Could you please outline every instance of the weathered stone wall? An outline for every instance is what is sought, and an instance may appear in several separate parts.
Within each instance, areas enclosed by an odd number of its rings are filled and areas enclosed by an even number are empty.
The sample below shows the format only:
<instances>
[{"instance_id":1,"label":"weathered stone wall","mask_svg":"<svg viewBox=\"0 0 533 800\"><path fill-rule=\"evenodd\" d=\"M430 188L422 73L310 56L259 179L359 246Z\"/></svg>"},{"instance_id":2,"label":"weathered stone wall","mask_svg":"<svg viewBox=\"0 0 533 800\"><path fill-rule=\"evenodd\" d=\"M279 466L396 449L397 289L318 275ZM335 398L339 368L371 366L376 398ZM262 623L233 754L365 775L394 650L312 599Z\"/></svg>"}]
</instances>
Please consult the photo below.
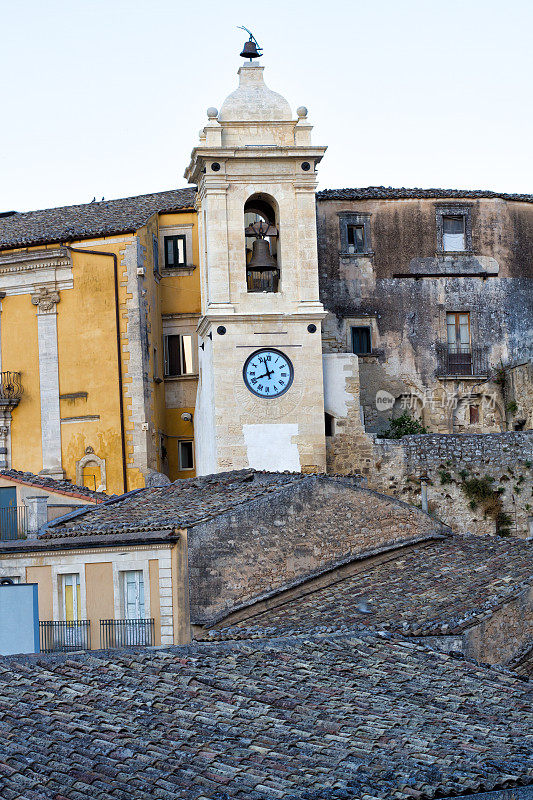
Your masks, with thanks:
<instances>
[{"instance_id":1,"label":"weathered stone wall","mask_svg":"<svg viewBox=\"0 0 533 800\"><path fill-rule=\"evenodd\" d=\"M361 397L367 431L378 433L387 427L390 411L376 408L376 392L383 389L396 397L399 412L406 402L412 415L420 419L433 432L498 432L506 429L505 401L499 384L490 378L490 367L532 359L532 342L530 333L531 275L533 260L533 204L491 199L458 201L471 213L472 250L450 257L437 252L436 211L448 202L438 199L319 201L317 207L321 301L330 313L324 324L323 343L325 353L351 351L350 332L351 326L369 326L372 331L372 353L359 358ZM472 378L435 377L442 364L441 348L446 341L446 312L470 313L470 332L476 367ZM371 234L371 252L360 255L342 253L339 214L348 211L365 215ZM485 278L469 276L474 270L490 276ZM531 402L528 407L526 429L531 423ZM469 406L477 406L471 419ZM425 273L435 277L413 277Z\"/></svg>"},{"instance_id":2,"label":"weathered stone wall","mask_svg":"<svg viewBox=\"0 0 533 800\"><path fill-rule=\"evenodd\" d=\"M483 622L465 632L466 645L465 654L485 663L500 664L510 661L521 649L525 645L533 639L533 587L522 592L512 601L503 605L499 608Z\"/></svg>"},{"instance_id":3,"label":"weathered stone wall","mask_svg":"<svg viewBox=\"0 0 533 800\"><path fill-rule=\"evenodd\" d=\"M509 365L505 371L505 381L506 387L505 394L508 425L509 429L533 429L533 361L527 361L519 364Z\"/></svg>"},{"instance_id":4,"label":"weathered stone wall","mask_svg":"<svg viewBox=\"0 0 533 800\"><path fill-rule=\"evenodd\" d=\"M359 487L353 479L335 479L316 475L308 477L286 489L262 497L254 502L193 528L189 532L189 557L191 620L193 624L207 623L232 608L365 553L372 553L401 542L427 537L444 530L441 525L422 512L396 500Z\"/></svg>"},{"instance_id":5,"label":"weathered stone wall","mask_svg":"<svg viewBox=\"0 0 533 800\"><path fill-rule=\"evenodd\" d=\"M421 503L420 477L427 474L429 511L457 532L479 534L496 533L496 522L493 514L484 514L482 502L471 508L471 498L465 493L465 482L473 478L493 478L492 486L502 500L502 511L510 517L509 529L512 534L525 538L529 536L529 521L532 515L533 432L509 432L501 434L463 435L429 435L407 436L398 441L374 439L374 466L369 477L369 485L416 505Z\"/></svg>"}]
</instances>

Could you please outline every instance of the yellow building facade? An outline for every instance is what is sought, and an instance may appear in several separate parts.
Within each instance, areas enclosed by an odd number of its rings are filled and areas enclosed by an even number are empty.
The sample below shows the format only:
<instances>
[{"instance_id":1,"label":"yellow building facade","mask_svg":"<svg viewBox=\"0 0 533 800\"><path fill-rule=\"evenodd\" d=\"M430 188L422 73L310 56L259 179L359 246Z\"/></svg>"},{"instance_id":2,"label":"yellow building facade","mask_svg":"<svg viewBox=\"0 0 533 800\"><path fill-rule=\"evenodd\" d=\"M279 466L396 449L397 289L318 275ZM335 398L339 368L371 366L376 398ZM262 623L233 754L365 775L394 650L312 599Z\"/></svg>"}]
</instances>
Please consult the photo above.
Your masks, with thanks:
<instances>
[{"instance_id":1,"label":"yellow building facade","mask_svg":"<svg viewBox=\"0 0 533 800\"><path fill-rule=\"evenodd\" d=\"M158 472L172 479L194 476L194 407L197 385L196 328L200 311L197 231L194 189L184 189L125 199L26 213L10 213L0 216L0 326L2 382L0 392L0 467L43 474L109 493L119 493L144 486Z\"/></svg>"}]
</instances>

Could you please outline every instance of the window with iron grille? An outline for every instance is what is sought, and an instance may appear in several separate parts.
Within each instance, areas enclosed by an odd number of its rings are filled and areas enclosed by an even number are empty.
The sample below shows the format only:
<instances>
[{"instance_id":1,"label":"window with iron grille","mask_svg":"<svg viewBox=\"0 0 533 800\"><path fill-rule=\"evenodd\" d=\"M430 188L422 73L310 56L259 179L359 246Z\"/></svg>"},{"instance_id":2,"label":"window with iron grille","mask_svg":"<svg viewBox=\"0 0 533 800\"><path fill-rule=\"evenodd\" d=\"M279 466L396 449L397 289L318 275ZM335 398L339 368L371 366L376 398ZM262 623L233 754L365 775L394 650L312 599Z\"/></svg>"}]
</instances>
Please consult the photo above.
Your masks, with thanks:
<instances>
[{"instance_id":1,"label":"window with iron grille","mask_svg":"<svg viewBox=\"0 0 533 800\"><path fill-rule=\"evenodd\" d=\"M164 249L165 267L170 269L173 268L186 266L186 235L181 235L167 236L164 237Z\"/></svg>"},{"instance_id":2,"label":"window with iron grille","mask_svg":"<svg viewBox=\"0 0 533 800\"><path fill-rule=\"evenodd\" d=\"M354 326L352 329L352 352L358 355L370 354L372 352L371 341L371 331L370 327L364 326Z\"/></svg>"}]
</instances>

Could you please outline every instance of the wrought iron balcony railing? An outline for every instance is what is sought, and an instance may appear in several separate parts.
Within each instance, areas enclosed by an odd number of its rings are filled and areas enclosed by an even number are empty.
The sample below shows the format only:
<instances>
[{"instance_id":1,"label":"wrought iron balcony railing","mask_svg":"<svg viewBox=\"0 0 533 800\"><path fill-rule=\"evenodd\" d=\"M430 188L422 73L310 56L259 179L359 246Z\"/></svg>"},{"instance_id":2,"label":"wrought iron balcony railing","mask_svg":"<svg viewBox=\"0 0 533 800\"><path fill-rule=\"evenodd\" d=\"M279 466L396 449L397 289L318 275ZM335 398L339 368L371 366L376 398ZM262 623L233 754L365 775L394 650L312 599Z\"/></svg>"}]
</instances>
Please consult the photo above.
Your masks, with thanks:
<instances>
[{"instance_id":1,"label":"wrought iron balcony railing","mask_svg":"<svg viewBox=\"0 0 533 800\"><path fill-rule=\"evenodd\" d=\"M28 529L27 526L27 506L16 506L0 508L0 541L6 541L26 538Z\"/></svg>"},{"instance_id":2,"label":"wrought iron balcony railing","mask_svg":"<svg viewBox=\"0 0 533 800\"><path fill-rule=\"evenodd\" d=\"M118 620L112 619L104 620L100 620L100 647L104 649L120 648L134 646L153 646L155 643L155 633L154 618L150 619L126 619Z\"/></svg>"},{"instance_id":3,"label":"wrought iron balcony railing","mask_svg":"<svg viewBox=\"0 0 533 800\"><path fill-rule=\"evenodd\" d=\"M71 652L91 649L90 620L80 620L78 621L42 621L39 623L40 633L40 649L42 653L65 652Z\"/></svg>"},{"instance_id":4,"label":"wrought iron balcony railing","mask_svg":"<svg viewBox=\"0 0 533 800\"><path fill-rule=\"evenodd\" d=\"M21 372L16 372L6 371L0 373L0 404L12 403L15 404L19 402L23 393L23 389L21 379Z\"/></svg>"},{"instance_id":5,"label":"wrought iron balcony railing","mask_svg":"<svg viewBox=\"0 0 533 800\"><path fill-rule=\"evenodd\" d=\"M437 362L438 362L436 374L439 377L480 377L489 375L489 365L487 355L485 349L468 345L437 343Z\"/></svg>"},{"instance_id":6,"label":"wrought iron balcony railing","mask_svg":"<svg viewBox=\"0 0 533 800\"><path fill-rule=\"evenodd\" d=\"M248 292L278 292L280 269L264 270L259 270L247 269L247 288Z\"/></svg>"}]
</instances>

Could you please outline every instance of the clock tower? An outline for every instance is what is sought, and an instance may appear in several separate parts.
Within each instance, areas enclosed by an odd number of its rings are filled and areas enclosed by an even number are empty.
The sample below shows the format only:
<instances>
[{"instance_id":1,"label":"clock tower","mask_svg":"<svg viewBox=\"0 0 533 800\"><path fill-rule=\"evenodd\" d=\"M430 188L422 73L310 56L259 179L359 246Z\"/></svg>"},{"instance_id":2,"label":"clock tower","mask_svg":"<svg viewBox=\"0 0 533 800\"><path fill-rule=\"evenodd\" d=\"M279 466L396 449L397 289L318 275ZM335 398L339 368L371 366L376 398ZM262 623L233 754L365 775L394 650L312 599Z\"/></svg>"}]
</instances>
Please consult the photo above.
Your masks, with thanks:
<instances>
[{"instance_id":1,"label":"clock tower","mask_svg":"<svg viewBox=\"0 0 533 800\"><path fill-rule=\"evenodd\" d=\"M264 470L326 471L321 333L321 322L325 314L319 299L315 203L316 169L326 149L311 145L311 126L307 120L307 108L299 107L295 119L287 100L264 85L263 66L251 60L239 68L239 87L227 97L220 109L208 108L208 119L184 176L198 186L197 205L199 225L202 314L198 327L199 355L199 384L194 422L197 474L205 474L250 467ZM254 57L255 46L250 39L241 55Z\"/></svg>"}]
</instances>

